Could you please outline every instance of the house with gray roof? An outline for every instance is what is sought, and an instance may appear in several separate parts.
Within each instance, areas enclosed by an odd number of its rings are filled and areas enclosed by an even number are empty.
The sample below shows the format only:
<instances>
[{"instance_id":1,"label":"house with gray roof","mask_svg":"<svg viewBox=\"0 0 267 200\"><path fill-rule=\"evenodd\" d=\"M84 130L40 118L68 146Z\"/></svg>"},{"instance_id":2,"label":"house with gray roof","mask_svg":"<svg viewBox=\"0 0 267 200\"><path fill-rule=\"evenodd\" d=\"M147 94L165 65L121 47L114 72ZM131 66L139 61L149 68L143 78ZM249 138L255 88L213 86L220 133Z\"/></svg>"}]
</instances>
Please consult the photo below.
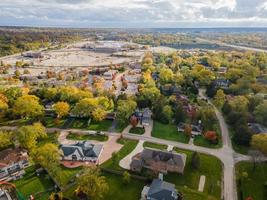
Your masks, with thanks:
<instances>
[{"instance_id":1,"label":"house with gray roof","mask_svg":"<svg viewBox=\"0 0 267 200\"><path fill-rule=\"evenodd\" d=\"M248 123L249 130L254 134L267 134L267 128L260 124L256 123Z\"/></svg>"},{"instance_id":2,"label":"house with gray roof","mask_svg":"<svg viewBox=\"0 0 267 200\"><path fill-rule=\"evenodd\" d=\"M61 145L60 150L61 148L62 154L63 152L62 160L69 161L85 161L97 163L99 157L103 149L103 145L101 144L93 144L89 141L83 141L75 144L67 145Z\"/></svg>"},{"instance_id":3,"label":"house with gray roof","mask_svg":"<svg viewBox=\"0 0 267 200\"><path fill-rule=\"evenodd\" d=\"M167 172L175 172L183 174L186 163L186 155L182 153L169 152L156 149L149 148L145 148L140 154L138 154L132 158L132 162L130 164L130 169L133 171L142 172L140 171L144 168L163 173L167 174Z\"/></svg>"},{"instance_id":4,"label":"house with gray roof","mask_svg":"<svg viewBox=\"0 0 267 200\"><path fill-rule=\"evenodd\" d=\"M176 189L175 190L175 185L164 181L162 179L158 178L159 179L154 179L150 186L145 186L142 191L141 198L143 200L180 200L182 199L182 195L178 193Z\"/></svg>"}]
</instances>

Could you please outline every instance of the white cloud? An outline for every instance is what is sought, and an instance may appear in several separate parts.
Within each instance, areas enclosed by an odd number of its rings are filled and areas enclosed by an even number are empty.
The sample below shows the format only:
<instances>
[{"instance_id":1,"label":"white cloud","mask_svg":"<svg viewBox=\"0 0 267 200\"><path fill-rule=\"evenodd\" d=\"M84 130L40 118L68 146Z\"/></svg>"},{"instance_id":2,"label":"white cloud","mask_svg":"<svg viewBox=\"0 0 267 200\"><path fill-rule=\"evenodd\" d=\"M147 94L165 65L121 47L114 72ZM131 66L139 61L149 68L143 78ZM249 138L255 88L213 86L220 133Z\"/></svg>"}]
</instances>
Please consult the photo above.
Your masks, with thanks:
<instances>
[{"instance_id":1,"label":"white cloud","mask_svg":"<svg viewBox=\"0 0 267 200\"><path fill-rule=\"evenodd\" d=\"M0 0L0 14L1 18L0 25L27 25L74 26L89 27L93 26L112 27L164 27L192 26L196 27L203 26L249 26L254 23L254 26L267 26L267 0L101 0L12 0Z\"/></svg>"}]
</instances>

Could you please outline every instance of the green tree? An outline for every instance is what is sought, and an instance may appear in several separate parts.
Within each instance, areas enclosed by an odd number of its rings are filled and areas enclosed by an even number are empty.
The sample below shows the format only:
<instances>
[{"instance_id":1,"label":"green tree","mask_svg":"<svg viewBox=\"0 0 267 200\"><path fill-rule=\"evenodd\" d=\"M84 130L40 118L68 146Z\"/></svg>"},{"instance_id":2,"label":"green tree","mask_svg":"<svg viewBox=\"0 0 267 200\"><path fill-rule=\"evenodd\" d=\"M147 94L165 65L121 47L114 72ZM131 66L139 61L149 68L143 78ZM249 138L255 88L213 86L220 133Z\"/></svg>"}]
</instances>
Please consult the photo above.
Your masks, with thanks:
<instances>
[{"instance_id":1,"label":"green tree","mask_svg":"<svg viewBox=\"0 0 267 200\"><path fill-rule=\"evenodd\" d=\"M14 134L13 132L1 131L0 132L0 150L4 149L12 145L14 141Z\"/></svg>"},{"instance_id":2,"label":"green tree","mask_svg":"<svg viewBox=\"0 0 267 200\"><path fill-rule=\"evenodd\" d=\"M254 112L255 117L256 117L257 122L261 123L267 126L267 101L262 102L264 103L259 104L256 108Z\"/></svg>"},{"instance_id":3,"label":"green tree","mask_svg":"<svg viewBox=\"0 0 267 200\"><path fill-rule=\"evenodd\" d=\"M37 144L37 140L39 139L46 138L47 136L45 128L41 123L34 123L33 125L29 125L20 127L17 132L18 132L17 136L19 142L22 147L27 149L31 151L35 149Z\"/></svg>"},{"instance_id":4,"label":"green tree","mask_svg":"<svg viewBox=\"0 0 267 200\"><path fill-rule=\"evenodd\" d=\"M116 118L119 124L124 125L126 125L128 122L131 116L134 112L137 106L136 102L132 100L119 100L118 102Z\"/></svg>"},{"instance_id":5,"label":"green tree","mask_svg":"<svg viewBox=\"0 0 267 200\"><path fill-rule=\"evenodd\" d=\"M235 96L231 101L230 99L229 104L231 108L231 109L237 112L247 112L248 108L248 104L249 102L247 98L243 96Z\"/></svg>"},{"instance_id":6,"label":"green tree","mask_svg":"<svg viewBox=\"0 0 267 200\"><path fill-rule=\"evenodd\" d=\"M99 107L95 108L92 112L92 119L97 122L101 121L105 119L107 113L103 108Z\"/></svg>"},{"instance_id":7,"label":"green tree","mask_svg":"<svg viewBox=\"0 0 267 200\"><path fill-rule=\"evenodd\" d=\"M258 135L253 135L252 137L251 146L256 149L260 151L266 156L267 156L267 134L256 134Z\"/></svg>"},{"instance_id":8,"label":"green tree","mask_svg":"<svg viewBox=\"0 0 267 200\"><path fill-rule=\"evenodd\" d=\"M98 168L94 167L89 167L85 169L82 175L78 177L77 182L77 190L75 190L79 193L82 193L86 195L89 199L99 200L103 199L105 194L109 189L109 187L104 176L101 176L100 171Z\"/></svg>"},{"instance_id":9,"label":"green tree","mask_svg":"<svg viewBox=\"0 0 267 200\"><path fill-rule=\"evenodd\" d=\"M77 115L81 116L82 117L90 117L93 110L98 106L98 102L96 98L86 98L81 100L75 105L75 106L73 110L73 112Z\"/></svg>"},{"instance_id":10,"label":"green tree","mask_svg":"<svg viewBox=\"0 0 267 200\"><path fill-rule=\"evenodd\" d=\"M19 115L23 118L32 118L40 116L44 114L44 108L43 106L39 104L39 98L33 95L23 95L16 100L12 109L14 114Z\"/></svg>"},{"instance_id":11,"label":"green tree","mask_svg":"<svg viewBox=\"0 0 267 200\"><path fill-rule=\"evenodd\" d=\"M217 107L222 108L222 107L224 104L226 99L226 95L225 95L223 90L219 89L214 97L214 103Z\"/></svg>"},{"instance_id":12,"label":"green tree","mask_svg":"<svg viewBox=\"0 0 267 200\"><path fill-rule=\"evenodd\" d=\"M164 117L168 123L170 123L172 119L173 115L173 112L171 106L167 105L166 104L163 108L163 113Z\"/></svg>"},{"instance_id":13,"label":"green tree","mask_svg":"<svg viewBox=\"0 0 267 200\"><path fill-rule=\"evenodd\" d=\"M159 74L160 82L163 84L169 83L173 81L174 74L173 73L171 69L167 68L167 66L164 66L160 69Z\"/></svg>"},{"instance_id":14,"label":"green tree","mask_svg":"<svg viewBox=\"0 0 267 200\"><path fill-rule=\"evenodd\" d=\"M129 172L125 171L124 170L123 177L123 181L124 183L129 184L131 179L131 176Z\"/></svg>"}]
</instances>

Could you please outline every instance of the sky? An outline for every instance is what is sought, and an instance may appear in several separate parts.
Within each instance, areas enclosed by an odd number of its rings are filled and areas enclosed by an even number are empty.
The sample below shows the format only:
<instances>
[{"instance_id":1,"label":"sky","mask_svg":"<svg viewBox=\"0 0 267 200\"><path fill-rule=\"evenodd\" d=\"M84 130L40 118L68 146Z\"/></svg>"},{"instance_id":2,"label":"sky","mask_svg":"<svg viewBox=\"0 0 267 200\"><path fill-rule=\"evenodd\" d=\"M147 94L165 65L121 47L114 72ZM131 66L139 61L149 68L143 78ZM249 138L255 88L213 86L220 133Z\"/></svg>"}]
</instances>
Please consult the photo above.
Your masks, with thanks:
<instances>
[{"instance_id":1,"label":"sky","mask_svg":"<svg viewBox=\"0 0 267 200\"><path fill-rule=\"evenodd\" d=\"M172 28L227 27L267 27L267 0L0 0L0 25L5 26L38 26L61 27L80 27L89 28L93 27L122 28Z\"/></svg>"}]
</instances>

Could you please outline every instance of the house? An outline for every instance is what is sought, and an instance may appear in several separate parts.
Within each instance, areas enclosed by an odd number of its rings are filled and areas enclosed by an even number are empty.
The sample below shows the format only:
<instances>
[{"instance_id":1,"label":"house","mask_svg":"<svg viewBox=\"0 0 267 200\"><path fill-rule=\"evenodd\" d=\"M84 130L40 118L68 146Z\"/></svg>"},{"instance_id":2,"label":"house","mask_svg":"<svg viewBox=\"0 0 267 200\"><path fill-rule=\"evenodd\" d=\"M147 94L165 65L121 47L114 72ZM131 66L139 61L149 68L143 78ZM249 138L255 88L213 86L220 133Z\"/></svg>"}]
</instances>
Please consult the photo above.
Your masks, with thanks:
<instances>
[{"instance_id":1,"label":"house","mask_svg":"<svg viewBox=\"0 0 267 200\"><path fill-rule=\"evenodd\" d=\"M228 89L230 85L230 81L226 79L222 78L218 78L220 79L216 79L215 82L214 80L212 84L215 88Z\"/></svg>"},{"instance_id":2,"label":"house","mask_svg":"<svg viewBox=\"0 0 267 200\"><path fill-rule=\"evenodd\" d=\"M150 123L152 115L152 111L148 108L144 108L146 109L140 110L137 109L134 114L138 119L139 120L141 125L148 126Z\"/></svg>"},{"instance_id":3,"label":"house","mask_svg":"<svg viewBox=\"0 0 267 200\"><path fill-rule=\"evenodd\" d=\"M67 145L61 145L61 147L60 147L63 154L62 159L62 160L69 161L87 161L97 163L99 157L103 149L103 145L101 144L92 144L91 142L87 141L83 141L75 144Z\"/></svg>"},{"instance_id":4,"label":"house","mask_svg":"<svg viewBox=\"0 0 267 200\"><path fill-rule=\"evenodd\" d=\"M117 73L117 70L110 70L106 72L104 72L103 76L105 80L114 80Z\"/></svg>"},{"instance_id":5,"label":"house","mask_svg":"<svg viewBox=\"0 0 267 200\"><path fill-rule=\"evenodd\" d=\"M132 160L130 164L130 170L139 172L144 168L160 172L165 174L169 171L171 172L175 172L183 174L186 162L186 155L184 154L177 153L164 151L150 148L146 148L139 154L138 154L132 158Z\"/></svg>"},{"instance_id":6,"label":"house","mask_svg":"<svg viewBox=\"0 0 267 200\"><path fill-rule=\"evenodd\" d=\"M260 124L256 123L248 123L248 126L250 130L253 134L267 134L267 128Z\"/></svg>"},{"instance_id":7,"label":"house","mask_svg":"<svg viewBox=\"0 0 267 200\"><path fill-rule=\"evenodd\" d=\"M142 191L141 198L141 200L180 200L182 199L182 195L178 193L176 189L175 190L175 185L164 181L162 179L158 178L159 179L154 179L150 186L145 186Z\"/></svg>"},{"instance_id":8,"label":"house","mask_svg":"<svg viewBox=\"0 0 267 200\"><path fill-rule=\"evenodd\" d=\"M178 124L177 128L178 132L184 132L186 125L189 125L192 129L192 135L195 136L201 135L203 131L203 128L199 125L191 125L184 123L182 123L182 122Z\"/></svg>"},{"instance_id":9,"label":"house","mask_svg":"<svg viewBox=\"0 0 267 200\"><path fill-rule=\"evenodd\" d=\"M0 181L7 181L16 180L22 177L25 173L24 169L29 165L27 152L26 151L19 148L15 148L17 149L6 149L0 152Z\"/></svg>"}]
</instances>

